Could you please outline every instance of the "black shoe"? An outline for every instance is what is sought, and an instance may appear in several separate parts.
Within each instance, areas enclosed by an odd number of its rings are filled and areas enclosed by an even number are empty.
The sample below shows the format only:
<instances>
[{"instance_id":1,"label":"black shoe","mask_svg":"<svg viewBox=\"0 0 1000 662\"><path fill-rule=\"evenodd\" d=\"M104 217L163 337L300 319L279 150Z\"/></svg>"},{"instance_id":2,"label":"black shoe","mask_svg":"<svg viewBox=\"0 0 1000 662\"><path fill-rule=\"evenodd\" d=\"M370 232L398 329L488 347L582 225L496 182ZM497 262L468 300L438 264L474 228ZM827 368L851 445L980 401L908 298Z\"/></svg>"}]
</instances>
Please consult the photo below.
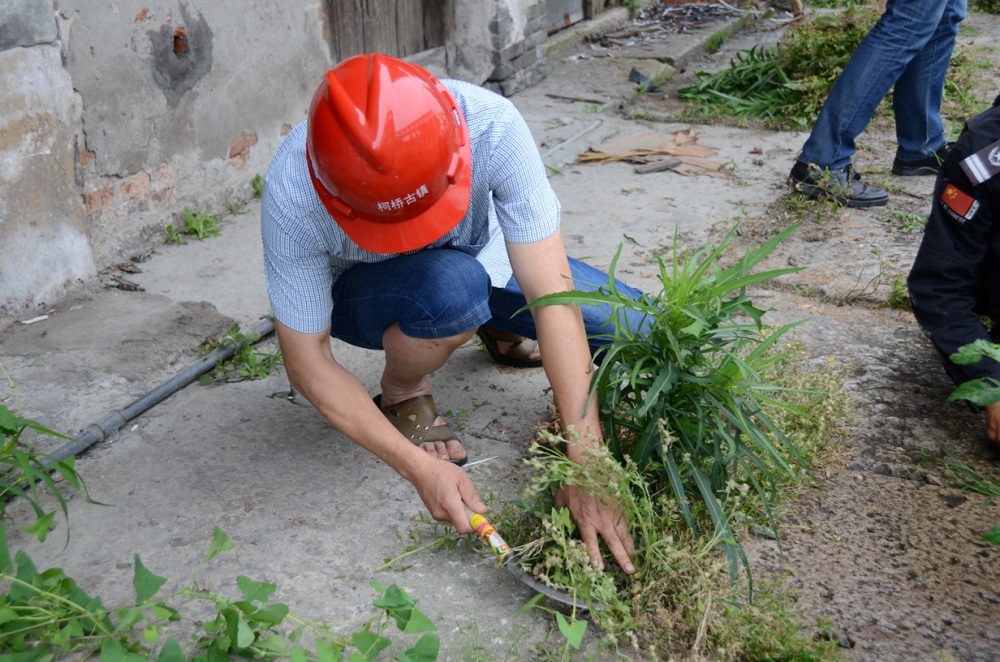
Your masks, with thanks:
<instances>
[{"instance_id":1,"label":"black shoe","mask_svg":"<svg viewBox=\"0 0 1000 662\"><path fill-rule=\"evenodd\" d=\"M889 199L888 193L883 189L865 184L850 165L837 170L821 169L814 165L807 165L796 161L789 176L789 184L795 190L815 199L834 199L838 204L850 207L868 207L886 205Z\"/></svg>"},{"instance_id":2,"label":"black shoe","mask_svg":"<svg viewBox=\"0 0 1000 662\"><path fill-rule=\"evenodd\" d=\"M954 143L949 142L940 148L933 154L923 159L912 161L905 161L895 158L891 170L892 174L899 176L922 176L937 175L944 160Z\"/></svg>"}]
</instances>

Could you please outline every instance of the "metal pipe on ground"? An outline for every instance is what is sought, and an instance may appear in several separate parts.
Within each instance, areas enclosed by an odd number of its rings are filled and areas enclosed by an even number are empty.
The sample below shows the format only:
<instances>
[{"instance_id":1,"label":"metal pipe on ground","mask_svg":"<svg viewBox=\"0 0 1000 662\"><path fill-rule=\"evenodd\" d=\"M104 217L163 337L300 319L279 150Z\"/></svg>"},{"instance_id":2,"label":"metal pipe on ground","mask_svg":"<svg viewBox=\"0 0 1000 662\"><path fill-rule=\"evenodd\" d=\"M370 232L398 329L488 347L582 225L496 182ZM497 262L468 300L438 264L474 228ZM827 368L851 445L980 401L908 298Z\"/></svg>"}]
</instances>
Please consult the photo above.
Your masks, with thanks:
<instances>
[{"instance_id":1,"label":"metal pipe on ground","mask_svg":"<svg viewBox=\"0 0 1000 662\"><path fill-rule=\"evenodd\" d=\"M60 461L76 455L94 444L107 439L124 427L127 423L211 370L216 366L218 361L224 361L232 358L235 353L243 348L243 343L225 345L214 350L182 371L123 408L111 411L99 420L86 428L76 440L66 443L47 458L46 466L55 460ZM262 338L273 332L275 328L273 320L267 319L256 326L252 332Z\"/></svg>"}]
</instances>

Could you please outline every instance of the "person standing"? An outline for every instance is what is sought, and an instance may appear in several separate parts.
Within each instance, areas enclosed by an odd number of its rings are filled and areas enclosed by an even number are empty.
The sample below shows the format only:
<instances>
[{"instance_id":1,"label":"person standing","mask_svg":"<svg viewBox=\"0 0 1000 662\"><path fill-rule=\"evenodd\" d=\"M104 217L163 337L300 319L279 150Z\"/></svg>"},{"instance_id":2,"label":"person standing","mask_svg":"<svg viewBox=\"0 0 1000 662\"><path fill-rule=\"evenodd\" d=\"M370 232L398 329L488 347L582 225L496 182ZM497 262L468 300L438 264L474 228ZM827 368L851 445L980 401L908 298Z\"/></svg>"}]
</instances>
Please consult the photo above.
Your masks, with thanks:
<instances>
[{"instance_id":1,"label":"person standing","mask_svg":"<svg viewBox=\"0 0 1000 662\"><path fill-rule=\"evenodd\" d=\"M864 130L881 101L892 88L898 146L891 172L898 176L936 175L949 149L940 114L945 79L960 23L966 16L966 0L889 0L882 16L854 53L833 87L807 140L789 175L789 183L793 189L814 198L831 198L848 207L865 207L885 205L889 198L887 191L863 182L852 166L856 138Z\"/></svg>"}]
</instances>

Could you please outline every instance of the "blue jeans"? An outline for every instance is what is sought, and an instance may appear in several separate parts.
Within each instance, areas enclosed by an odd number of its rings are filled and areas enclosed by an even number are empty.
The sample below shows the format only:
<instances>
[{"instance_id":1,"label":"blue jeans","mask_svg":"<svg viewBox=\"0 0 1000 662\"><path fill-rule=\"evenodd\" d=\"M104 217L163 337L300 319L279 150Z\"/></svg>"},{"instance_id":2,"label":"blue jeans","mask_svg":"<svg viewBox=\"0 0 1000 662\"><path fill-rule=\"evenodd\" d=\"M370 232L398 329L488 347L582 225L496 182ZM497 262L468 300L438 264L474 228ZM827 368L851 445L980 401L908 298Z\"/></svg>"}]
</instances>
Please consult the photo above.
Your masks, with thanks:
<instances>
[{"instance_id":1,"label":"blue jeans","mask_svg":"<svg viewBox=\"0 0 1000 662\"><path fill-rule=\"evenodd\" d=\"M473 256L456 250L436 248L397 257L378 263L357 265L344 272L334 284L331 335L353 345L368 349L382 349L382 337L386 328L397 322L405 336L427 339L449 337L461 334L488 322L490 326L530 338L537 338L533 317L529 311L513 316L527 301L513 276L504 288L492 288L486 270ZM580 261L569 258L575 289L583 291L594 291L607 283L608 275ZM614 333L610 306L580 306L588 336ZM635 311L624 311L628 322L635 331L644 323L643 315ZM636 299L642 296L641 292L615 280L619 292ZM609 340L590 337L590 347L592 352Z\"/></svg>"},{"instance_id":2,"label":"blue jeans","mask_svg":"<svg viewBox=\"0 0 1000 662\"><path fill-rule=\"evenodd\" d=\"M895 84L893 103L898 145L896 157L903 161L916 161L927 157L946 144L940 113L945 78L959 25L966 15L966 0L889 0L885 13L857 49L832 89L798 160L804 164L839 169L849 165L856 149L854 140L864 130L880 102Z\"/></svg>"}]
</instances>

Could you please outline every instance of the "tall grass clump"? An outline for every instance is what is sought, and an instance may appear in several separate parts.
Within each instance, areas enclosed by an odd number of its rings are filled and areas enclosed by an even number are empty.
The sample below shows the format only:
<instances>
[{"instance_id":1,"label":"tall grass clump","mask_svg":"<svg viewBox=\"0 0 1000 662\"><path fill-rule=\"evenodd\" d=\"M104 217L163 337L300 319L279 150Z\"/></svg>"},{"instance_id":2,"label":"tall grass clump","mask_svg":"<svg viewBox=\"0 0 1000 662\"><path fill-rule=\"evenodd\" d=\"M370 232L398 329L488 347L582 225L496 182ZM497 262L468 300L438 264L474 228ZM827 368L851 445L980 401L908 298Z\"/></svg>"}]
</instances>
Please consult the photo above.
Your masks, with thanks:
<instances>
[{"instance_id":1,"label":"tall grass clump","mask_svg":"<svg viewBox=\"0 0 1000 662\"><path fill-rule=\"evenodd\" d=\"M768 126L790 129L804 129L814 122L830 90L858 46L880 17L878 9L871 5L854 5L837 14L820 16L790 26L776 46L768 49L739 50L728 68L715 73L699 71L696 83L677 92L680 98L697 104L700 112L711 118L732 117L760 117Z\"/></svg>"},{"instance_id":2,"label":"tall grass clump","mask_svg":"<svg viewBox=\"0 0 1000 662\"><path fill-rule=\"evenodd\" d=\"M741 552L732 535L726 503L732 495L753 492L770 514L771 486L777 474L798 475L807 466L799 451L765 411L766 406L780 410L794 407L774 397L782 388L763 380L762 373L784 357L770 350L795 323L765 332L762 310L753 306L746 288L801 269L789 268L751 273L796 226L785 230L729 267L721 263L736 228L716 247L706 246L693 251L680 251L675 238L670 265L657 256L662 291L636 300L618 292L613 276L618 254L611 264L609 282L598 291L557 293L538 298L531 306L569 303L608 306L616 330L594 357L600 366L593 375L591 390L598 395L603 431L613 457L620 462L632 462L647 478L651 493L670 496L687 526L697 535L707 533L722 540L735 573ZM641 313L640 328L631 328L623 310ZM747 483L736 483L737 477L746 477Z\"/></svg>"},{"instance_id":3,"label":"tall grass clump","mask_svg":"<svg viewBox=\"0 0 1000 662\"><path fill-rule=\"evenodd\" d=\"M847 415L847 399L841 388L844 372L830 360L810 371L803 347L783 337L796 323L770 328L746 289L799 269L756 270L795 226L732 262L728 259L735 228L717 245L682 251L676 242L666 255L657 255L661 291L634 301L617 290L613 277L618 255L612 263L608 282L595 292L562 292L537 299L532 305L575 303L608 306L614 329L597 355L590 389L597 394L606 446L582 465L571 462L561 450L562 438L543 431L528 463L535 477L520 500L507 505L494 519L516 547L526 570L595 607L590 617L602 627L612 647L625 642L647 654L684 650L713 655L712 659L829 659L835 645L815 639L802 626L802 612L772 583L754 590L748 567L745 581L737 581L740 563L747 564L739 539L747 527L777 538L774 505L805 481L812 481L809 464L832 454L830 441ZM625 577L610 560L603 573L589 560L569 513L554 509L554 494L564 484L576 485L618 504L631 523L637 573ZM623 310L641 313L634 329Z\"/></svg>"}]
</instances>

